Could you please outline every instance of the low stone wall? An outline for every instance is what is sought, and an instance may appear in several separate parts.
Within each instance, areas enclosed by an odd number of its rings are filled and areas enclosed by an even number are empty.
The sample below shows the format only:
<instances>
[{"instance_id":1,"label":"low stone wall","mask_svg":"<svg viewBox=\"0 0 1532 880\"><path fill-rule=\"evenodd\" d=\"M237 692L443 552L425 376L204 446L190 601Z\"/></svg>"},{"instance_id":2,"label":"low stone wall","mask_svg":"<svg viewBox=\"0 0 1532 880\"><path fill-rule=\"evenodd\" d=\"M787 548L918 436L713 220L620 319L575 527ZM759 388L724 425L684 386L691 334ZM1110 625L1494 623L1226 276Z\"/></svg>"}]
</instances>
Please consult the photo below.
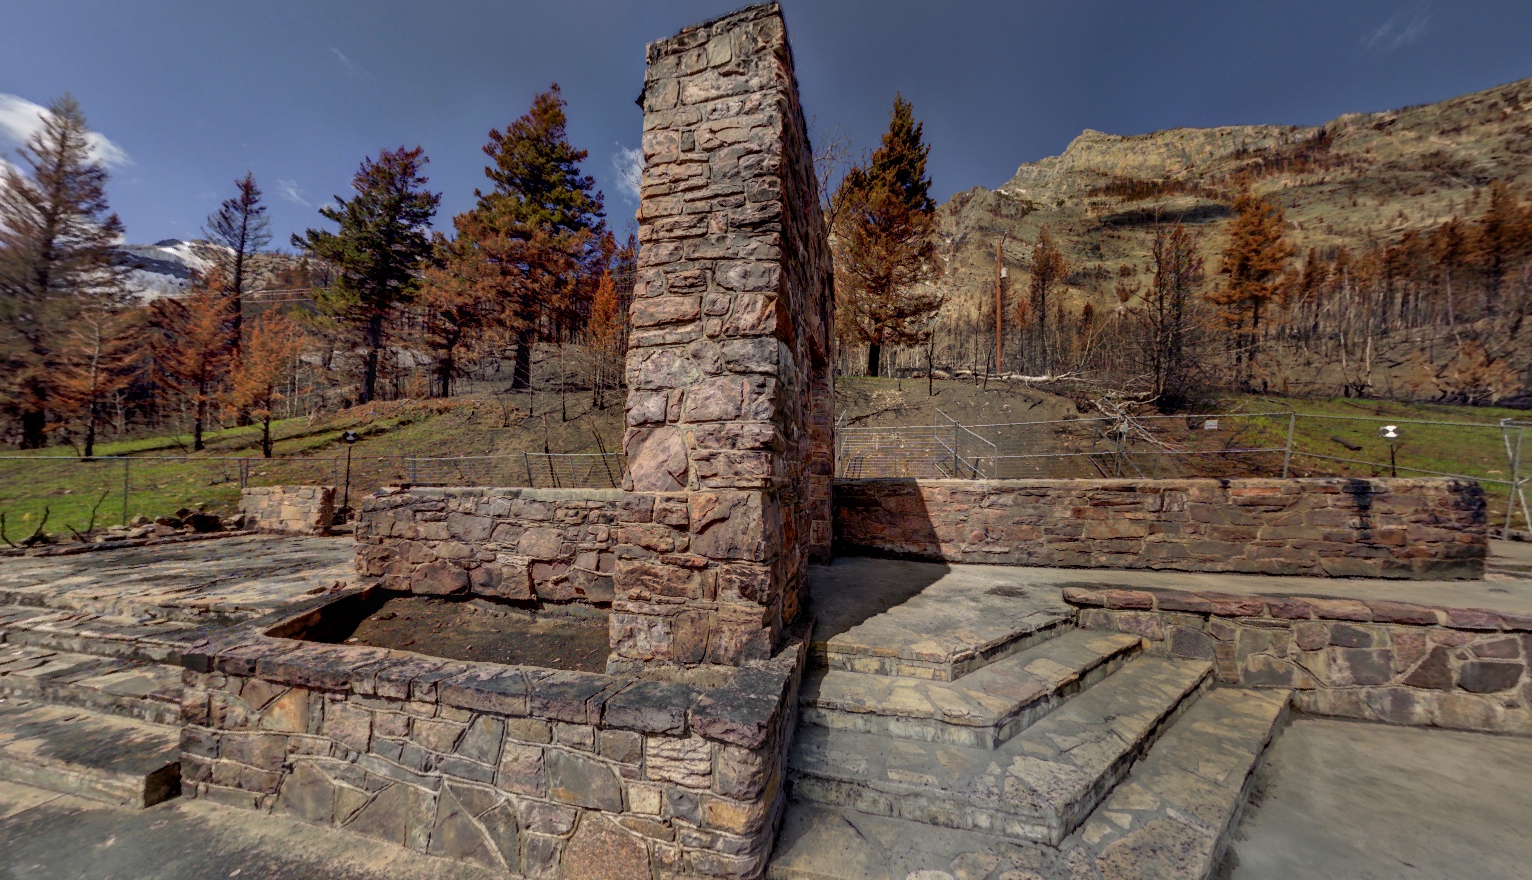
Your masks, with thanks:
<instances>
[{"instance_id":1,"label":"low stone wall","mask_svg":"<svg viewBox=\"0 0 1532 880\"><path fill-rule=\"evenodd\" d=\"M1133 633L1149 641L1151 652L1213 661L1221 682L1240 686L1293 688L1295 706L1310 713L1408 725L1525 734L1532 734L1532 617L1483 610L1352 599L1242 596L1222 593L1137 589L1095 589L1067 587L1063 598L1080 608L1081 627Z\"/></svg>"},{"instance_id":2,"label":"low stone wall","mask_svg":"<svg viewBox=\"0 0 1532 880\"><path fill-rule=\"evenodd\" d=\"M240 509L245 518L245 527L265 533L281 534L320 535L328 534L334 517L335 488L331 486L271 486L246 488L241 491Z\"/></svg>"},{"instance_id":3,"label":"low stone wall","mask_svg":"<svg viewBox=\"0 0 1532 880\"><path fill-rule=\"evenodd\" d=\"M758 877L763 871L784 806L783 768L796 719L796 693L806 656L807 632L795 634L775 658L738 668L724 687L707 687L523 667L459 663L385 649L319 644L269 637L229 641L185 655L181 768L185 793L239 807L273 812L524 876L573 878Z\"/></svg>"},{"instance_id":4,"label":"low stone wall","mask_svg":"<svg viewBox=\"0 0 1532 880\"><path fill-rule=\"evenodd\" d=\"M568 489L391 487L363 501L357 524L356 568L361 575L381 578L384 588L422 594L470 594L513 600L612 602L617 523L623 495L620 490Z\"/></svg>"},{"instance_id":5,"label":"low stone wall","mask_svg":"<svg viewBox=\"0 0 1532 880\"><path fill-rule=\"evenodd\" d=\"M1483 493L1476 483L1444 479L1321 479L1043 480L983 481L841 480L833 488L836 550L958 562L1384 578L1480 578L1488 543Z\"/></svg>"}]
</instances>

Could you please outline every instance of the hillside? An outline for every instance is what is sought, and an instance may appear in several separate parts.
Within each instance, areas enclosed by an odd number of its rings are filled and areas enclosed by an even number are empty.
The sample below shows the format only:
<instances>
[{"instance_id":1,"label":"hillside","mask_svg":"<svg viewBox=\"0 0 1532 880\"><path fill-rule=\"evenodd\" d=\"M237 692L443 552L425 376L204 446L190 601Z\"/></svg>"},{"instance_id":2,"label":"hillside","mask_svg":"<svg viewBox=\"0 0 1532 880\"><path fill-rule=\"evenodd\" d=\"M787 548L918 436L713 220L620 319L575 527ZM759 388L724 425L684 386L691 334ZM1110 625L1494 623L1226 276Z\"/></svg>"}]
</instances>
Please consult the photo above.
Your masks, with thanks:
<instances>
[{"instance_id":1,"label":"hillside","mask_svg":"<svg viewBox=\"0 0 1532 880\"><path fill-rule=\"evenodd\" d=\"M1021 165L1011 180L993 190L979 187L957 194L939 209L943 274L937 283L949 293L945 320L957 321L992 312L996 243L1002 240L1009 295L1025 290L1032 246L1043 226L1052 231L1071 267L1065 299L1076 311L1088 301L1097 312L1118 307L1116 281L1145 282L1156 222L1180 221L1199 231L1209 276L1213 276L1235 192L1244 184L1284 208L1288 239L1300 257L1315 248L1321 255L1398 243L1410 232L1427 234L1454 216L1468 221L1486 208L1485 187L1500 180L1522 195L1532 191L1532 78L1441 102L1386 112L1344 115L1321 126L1234 126L1200 129L1184 128L1127 136L1085 130L1059 155Z\"/></svg>"},{"instance_id":2,"label":"hillside","mask_svg":"<svg viewBox=\"0 0 1532 880\"><path fill-rule=\"evenodd\" d=\"M1228 194L1237 178L1249 177L1258 193L1277 198L1286 210L1291 238L1301 253L1311 247L1344 244L1354 249L1376 238L1398 238L1409 230L1429 230L1466 206L1476 190L1503 179L1522 191L1532 186L1532 78L1438 103L1379 113L1344 115L1320 127L1236 126L1202 129L1180 128L1129 137L1085 130L1060 155L1021 165L1012 179L993 191L978 187L955 196L941 207L945 228L960 241L948 253L960 274L992 278L995 237L1007 236L1006 261L1024 267L1038 229L1044 225L1066 237L1066 254L1077 267L1100 265L1114 272L1121 265L1141 265L1156 214L1214 229L1229 215ZM1135 192L1113 193L1136 183Z\"/></svg>"}]
</instances>

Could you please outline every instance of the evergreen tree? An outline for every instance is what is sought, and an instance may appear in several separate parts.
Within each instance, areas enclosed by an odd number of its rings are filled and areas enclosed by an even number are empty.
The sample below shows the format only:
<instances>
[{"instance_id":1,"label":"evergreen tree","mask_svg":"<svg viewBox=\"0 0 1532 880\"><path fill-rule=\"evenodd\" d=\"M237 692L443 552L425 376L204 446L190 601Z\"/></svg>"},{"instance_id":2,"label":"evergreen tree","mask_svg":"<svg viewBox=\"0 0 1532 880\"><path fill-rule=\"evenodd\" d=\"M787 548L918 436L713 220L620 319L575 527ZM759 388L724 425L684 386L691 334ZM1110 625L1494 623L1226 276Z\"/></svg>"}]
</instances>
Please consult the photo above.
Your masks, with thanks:
<instances>
[{"instance_id":1,"label":"evergreen tree","mask_svg":"<svg viewBox=\"0 0 1532 880\"><path fill-rule=\"evenodd\" d=\"M204 232L208 239L227 248L228 252L220 260L220 267L228 277L227 284L228 293L233 299L233 344L236 351L240 349L243 339L243 298L248 288L251 257L272 241L266 207L262 202L262 193L248 171L244 177L235 181L238 194L226 200L208 217Z\"/></svg>"},{"instance_id":2,"label":"evergreen tree","mask_svg":"<svg viewBox=\"0 0 1532 880\"><path fill-rule=\"evenodd\" d=\"M154 360L166 385L184 395L192 406L193 451L204 450L204 433L226 389L224 383L234 356L232 341L233 301L225 289L226 282L220 272L196 278L188 295L183 298L164 298L154 302L152 322L158 334Z\"/></svg>"},{"instance_id":3,"label":"evergreen tree","mask_svg":"<svg viewBox=\"0 0 1532 880\"><path fill-rule=\"evenodd\" d=\"M60 364L60 339L84 304L94 302L113 304L121 295L122 270L116 263L115 245L124 228L116 215L109 212L105 189L109 176L101 164L90 156L89 128L77 102L67 94L51 103L40 127L17 153L28 173L9 163L0 163L0 363L4 368L0 386L6 408L20 417L22 448L41 448L46 442L47 417Z\"/></svg>"},{"instance_id":4,"label":"evergreen tree","mask_svg":"<svg viewBox=\"0 0 1532 880\"><path fill-rule=\"evenodd\" d=\"M79 309L70 324L68 337L59 346L53 405L80 431L82 457L93 457L99 429L106 416L108 401L131 385L142 369L142 310L122 309L111 303L88 301Z\"/></svg>"},{"instance_id":5,"label":"evergreen tree","mask_svg":"<svg viewBox=\"0 0 1532 880\"><path fill-rule=\"evenodd\" d=\"M611 272L606 272L601 276L592 299L586 333L586 341L591 361L592 406L598 409L603 407L603 380L607 374L621 374L621 358L626 331L626 310L619 296L616 284Z\"/></svg>"},{"instance_id":6,"label":"evergreen tree","mask_svg":"<svg viewBox=\"0 0 1532 880\"><path fill-rule=\"evenodd\" d=\"M1210 301L1223 307L1223 317L1233 330L1238 379L1248 385L1257 359L1260 337L1260 323L1264 308L1277 294L1276 280L1294 251L1284 237L1285 219L1280 206L1247 190L1240 194L1235 203L1236 216L1231 222L1219 272L1226 277L1225 286L1209 294Z\"/></svg>"},{"instance_id":7,"label":"evergreen tree","mask_svg":"<svg viewBox=\"0 0 1532 880\"><path fill-rule=\"evenodd\" d=\"M285 397L283 392L293 375L295 362L303 350L304 336L298 325L281 312L273 310L265 313L252 324L247 342L238 354L234 366L230 400L237 413L247 413L261 423L261 446L263 458L271 458L273 453L271 423L276 405Z\"/></svg>"},{"instance_id":8,"label":"evergreen tree","mask_svg":"<svg viewBox=\"0 0 1532 880\"><path fill-rule=\"evenodd\" d=\"M428 179L420 172L428 160L420 147L411 150L382 151L376 161L365 158L351 183L355 194L349 201L335 195L335 205L319 209L321 216L337 225L338 231L308 229L303 236L291 236L293 245L335 267L333 284L315 293L320 312L333 317L353 332L364 353L358 402L366 403L376 398L380 358L385 340L385 325L395 308L414 294L419 270L432 251L427 229L441 198L425 189Z\"/></svg>"},{"instance_id":9,"label":"evergreen tree","mask_svg":"<svg viewBox=\"0 0 1532 880\"><path fill-rule=\"evenodd\" d=\"M1199 253L1198 235L1179 223L1156 227L1151 254L1153 277L1139 308L1133 311L1142 328L1138 346L1139 364L1149 377L1156 406L1164 413L1174 412L1184 407L1192 396L1201 336L1193 294L1204 278L1203 260Z\"/></svg>"},{"instance_id":10,"label":"evergreen tree","mask_svg":"<svg viewBox=\"0 0 1532 880\"><path fill-rule=\"evenodd\" d=\"M493 161L484 171L494 187L487 192L475 190L476 206L454 218L455 239L438 247L439 271L431 274L431 284L449 288L441 294L486 321L493 321L517 343L512 387L526 387L530 381L530 346L535 340L564 338L583 317L612 246L605 231L602 194L594 189L594 179L579 170L588 153L569 144L564 100L556 83L549 90L536 96L529 111L501 131L491 130L484 151Z\"/></svg>"},{"instance_id":11,"label":"evergreen tree","mask_svg":"<svg viewBox=\"0 0 1532 880\"><path fill-rule=\"evenodd\" d=\"M1050 293L1067 277L1070 266L1046 227L1041 227L1032 252L1027 306L1018 309L1017 325L1035 339L1039 366L1045 373L1053 369L1052 347L1048 329L1049 303ZM1029 318L1036 320L1029 326Z\"/></svg>"},{"instance_id":12,"label":"evergreen tree","mask_svg":"<svg viewBox=\"0 0 1532 880\"><path fill-rule=\"evenodd\" d=\"M837 284L836 314L839 332L847 341L868 345L867 374L878 375L884 345L921 345L931 331L931 320L942 304L938 292L922 284L934 275L934 202L929 195L930 181L924 170L930 147L922 143L923 125L914 121L912 105L896 94L889 128L866 162L849 168L834 198L836 228L832 230Z\"/></svg>"},{"instance_id":13,"label":"evergreen tree","mask_svg":"<svg viewBox=\"0 0 1532 880\"><path fill-rule=\"evenodd\" d=\"M1507 182L1497 179L1490 186L1490 203L1476 224L1473 257L1484 277L1486 293L1485 312L1495 314L1497 296L1502 290L1505 277L1516 259L1532 251L1532 229L1526 228L1518 200Z\"/></svg>"}]
</instances>

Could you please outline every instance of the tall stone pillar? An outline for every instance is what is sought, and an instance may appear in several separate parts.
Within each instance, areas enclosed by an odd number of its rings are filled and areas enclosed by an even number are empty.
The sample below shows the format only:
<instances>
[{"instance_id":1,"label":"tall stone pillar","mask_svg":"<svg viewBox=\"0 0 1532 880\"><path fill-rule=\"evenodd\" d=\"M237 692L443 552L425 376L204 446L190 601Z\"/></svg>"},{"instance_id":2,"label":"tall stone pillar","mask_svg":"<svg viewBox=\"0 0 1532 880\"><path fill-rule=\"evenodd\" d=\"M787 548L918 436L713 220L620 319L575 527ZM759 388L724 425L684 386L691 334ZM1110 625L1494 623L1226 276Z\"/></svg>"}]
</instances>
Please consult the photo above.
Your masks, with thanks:
<instances>
[{"instance_id":1,"label":"tall stone pillar","mask_svg":"<svg viewBox=\"0 0 1532 880\"><path fill-rule=\"evenodd\" d=\"M639 271L631 309L625 447L629 462L611 628L613 672L651 665L739 664L771 655L781 630L805 610L805 561L828 557L833 386L831 376L831 260L786 31L777 3L743 9L647 46Z\"/></svg>"}]
</instances>

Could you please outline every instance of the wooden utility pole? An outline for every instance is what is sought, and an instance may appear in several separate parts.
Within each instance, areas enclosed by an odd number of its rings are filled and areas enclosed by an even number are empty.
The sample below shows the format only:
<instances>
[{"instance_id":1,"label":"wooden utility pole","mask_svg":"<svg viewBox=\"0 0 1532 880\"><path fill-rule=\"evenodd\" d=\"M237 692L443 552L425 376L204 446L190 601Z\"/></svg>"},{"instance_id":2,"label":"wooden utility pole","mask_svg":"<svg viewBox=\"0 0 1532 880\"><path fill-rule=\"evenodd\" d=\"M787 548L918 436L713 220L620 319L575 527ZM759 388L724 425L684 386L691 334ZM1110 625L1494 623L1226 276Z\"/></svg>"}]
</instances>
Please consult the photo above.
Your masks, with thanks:
<instances>
[{"instance_id":1,"label":"wooden utility pole","mask_svg":"<svg viewBox=\"0 0 1532 880\"><path fill-rule=\"evenodd\" d=\"M995 338L995 359L997 376L1003 372L1002 336L1003 318L1003 304L1002 283L1003 279L1002 250L1004 235L997 240L996 249L995 276L995 313L996 317Z\"/></svg>"}]
</instances>

